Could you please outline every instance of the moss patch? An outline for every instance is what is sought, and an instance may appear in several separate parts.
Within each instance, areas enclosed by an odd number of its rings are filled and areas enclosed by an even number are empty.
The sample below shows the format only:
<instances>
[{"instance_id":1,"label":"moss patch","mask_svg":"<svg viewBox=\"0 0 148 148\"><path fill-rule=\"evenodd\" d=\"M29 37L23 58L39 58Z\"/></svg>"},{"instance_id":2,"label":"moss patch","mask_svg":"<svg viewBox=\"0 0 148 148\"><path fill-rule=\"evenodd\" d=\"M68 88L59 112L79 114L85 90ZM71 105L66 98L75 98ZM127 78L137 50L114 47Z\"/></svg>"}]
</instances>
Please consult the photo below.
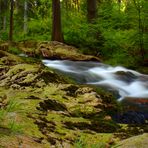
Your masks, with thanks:
<instances>
[{"instance_id":1,"label":"moss patch","mask_svg":"<svg viewBox=\"0 0 148 148\"><path fill-rule=\"evenodd\" d=\"M2 131L0 137L0 145L7 147L14 145L18 147L21 142L21 146L41 147L45 147L49 148L50 146L59 147L76 147L76 145L81 145L87 147L92 146L110 146L115 142L112 142L113 135L118 132L119 126L112 120L110 113L118 109L118 106L114 98L109 93L99 91L94 88L84 85L78 85L69 83L69 79L66 78L50 69L45 68L41 63L27 63L21 58L10 54L6 52L2 52L0 62L0 69L2 70L2 74L0 74L0 120L2 121L0 125L0 131ZM3 62L5 57L9 58L9 60L14 59L12 63ZM6 140L12 142L6 143ZM7 100L5 104L3 100ZM20 143L16 140L19 139Z\"/></svg>"}]
</instances>

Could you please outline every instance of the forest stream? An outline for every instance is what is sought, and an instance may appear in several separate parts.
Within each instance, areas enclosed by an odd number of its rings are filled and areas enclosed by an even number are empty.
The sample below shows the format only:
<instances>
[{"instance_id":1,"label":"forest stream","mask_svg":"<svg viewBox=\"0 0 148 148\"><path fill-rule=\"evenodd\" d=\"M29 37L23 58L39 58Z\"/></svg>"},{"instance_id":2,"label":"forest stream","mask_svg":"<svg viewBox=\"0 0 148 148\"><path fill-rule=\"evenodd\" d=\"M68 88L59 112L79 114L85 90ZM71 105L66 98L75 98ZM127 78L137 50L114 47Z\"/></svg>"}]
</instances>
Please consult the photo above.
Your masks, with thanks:
<instances>
[{"instance_id":1,"label":"forest stream","mask_svg":"<svg viewBox=\"0 0 148 148\"><path fill-rule=\"evenodd\" d=\"M92 57L70 52L69 58L66 57L68 46L64 51L65 55L62 54L64 46L62 49L56 48L56 52L54 49L54 57L61 55L60 56L60 60L45 60L46 57L42 57L42 62L38 59L30 57L27 54L15 55L6 51L0 50L1 73L0 78L0 147L18 147L21 140L21 147L39 147L48 148L52 146L55 147L71 147L75 148L81 144L80 141L89 148L93 147L92 144L98 147L103 144L104 147L109 147L118 145L126 139L131 138L136 138L135 135L138 135L138 140L141 136L145 138L139 142L144 146L147 139L148 107L148 97L147 84L148 76L132 70L130 70L120 66L114 67L98 62L92 62ZM73 60L64 60L64 58L70 59L74 56ZM82 61L76 60L81 57L83 57ZM126 141L122 145L129 144ZM131 143L131 145L135 145L135 143Z\"/></svg>"},{"instance_id":2,"label":"forest stream","mask_svg":"<svg viewBox=\"0 0 148 148\"><path fill-rule=\"evenodd\" d=\"M55 61L49 60L43 60L44 65L48 67L53 68L60 71L65 74L67 74L77 82L77 83L82 84L87 84L91 85L100 86L112 92L118 100L119 101L124 105L128 112L129 111L130 111L130 115L131 117L131 113L133 117L137 116L137 111L139 116L139 112L145 115L146 119L147 118L148 108L148 75L142 74L133 70L127 69L123 67L120 66L114 67L101 63L97 62L86 62L74 61L62 60L64 61L56 60ZM133 115L133 111L135 112L136 110L136 114L134 113L136 115Z\"/></svg>"},{"instance_id":3,"label":"forest stream","mask_svg":"<svg viewBox=\"0 0 148 148\"><path fill-rule=\"evenodd\" d=\"M118 148L148 148L148 52L147 35L148 26L147 15L146 11L148 7L146 0L78 0L0 0L0 148Z\"/></svg>"}]
</instances>

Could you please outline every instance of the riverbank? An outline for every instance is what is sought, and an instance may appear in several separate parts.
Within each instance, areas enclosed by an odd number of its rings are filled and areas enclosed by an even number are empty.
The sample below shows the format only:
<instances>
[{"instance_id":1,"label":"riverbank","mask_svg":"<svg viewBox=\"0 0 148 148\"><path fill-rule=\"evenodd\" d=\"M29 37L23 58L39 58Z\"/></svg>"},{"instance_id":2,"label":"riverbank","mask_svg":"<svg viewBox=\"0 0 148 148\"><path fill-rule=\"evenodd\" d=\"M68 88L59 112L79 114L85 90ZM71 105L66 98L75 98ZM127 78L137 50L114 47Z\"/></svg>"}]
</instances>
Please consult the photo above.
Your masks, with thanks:
<instances>
[{"instance_id":1,"label":"riverbank","mask_svg":"<svg viewBox=\"0 0 148 148\"><path fill-rule=\"evenodd\" d=\"M49 59L57 59L65 60L82 61L101 61L106 64L114 66L118 66L119 64L116 59L117 58L112 59L108 59L101 56L101 53L96 56L89 55L83 54L83 49L78 49L73 46L66 45L66 44L54 41L50 41L50 42L47 41L41 42L33 40L23 40L25 41L16 42L12 42L11 44L8 42L3 42L1 41L0 49L5 50L9 50L9 52L11 52L15 54L21 54L26 55L30 57L44 58ZM148 68L146 60L143 65L143 63L133 64L131 63L132 61L128 63L128 61L125 61L125 63L120 63L120 67L121 66L134 70L144 74L148 74Z\"/></svg>"},{"instance_id":2,"label":"riverbank","mask_svg":"<svg viewBox=\"0 0 148 148\"><path fill-rule=\"evenodd\" d=\"M53 147L110 147L121 140L135 135L145 133L147 128L138 125L122 126L116 123L112 119L111 114L119 109L118 105L115 99L111 94L86 85L77 85L70 79L58 73L51 69L46 68L40 61L32 58L20 57L0 49L0 71L1 69L0 79L0 146L5 147L17 147L19 146L26 147Z\"/></svg>"},{"instance_id":3,"label":"riverbank","mask_svg":"<svg viewBox=\"0 0 148 148\"><path fill-rule=\"evenodd\" d=\"M107 114L105 110L117 108L115 102L105 103L103 99L92 88L85 86L79 86L69 83L69 80L57 74L53 71L49 70L40 63L32 62L27 62L22 58L8 53L4 51L0 51L1 59L1 74L0 78L1 106L1 112L4 112L1 116L1 135L0 141L1 145L7 146L8 143L3 142L7 139L9 142L9 138L15 141L16 137L20 136L27 139L30 137L34 142L34 138L41 144L45 143L48 145L74 145L78 141L80 137L86 137L86 139L92 136L92 143L96 143L101 137L100 133L105 132L109 133L117 130L118 126L112 121L111 117ZM112 134L105 134L104 140L105 144L112 136ZM22 141L22 145L24 144L23 140L19 140ZM12 147L12 142L9 143Z\"/></svg>"}]
</instances>

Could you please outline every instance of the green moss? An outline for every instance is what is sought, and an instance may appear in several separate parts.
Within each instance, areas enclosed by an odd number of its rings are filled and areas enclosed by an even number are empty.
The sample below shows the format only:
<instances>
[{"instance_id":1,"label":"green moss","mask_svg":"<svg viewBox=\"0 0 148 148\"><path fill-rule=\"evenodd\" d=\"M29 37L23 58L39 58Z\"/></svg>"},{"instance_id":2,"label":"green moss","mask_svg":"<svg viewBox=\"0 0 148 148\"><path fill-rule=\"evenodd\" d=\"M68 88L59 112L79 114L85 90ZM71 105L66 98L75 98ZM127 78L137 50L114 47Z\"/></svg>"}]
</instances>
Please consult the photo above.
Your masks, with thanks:
<instances>
[{"instance_id":1,"label":"green moss","mask_svg":"<svg viewBox=\"0 0 148 148\"><path fill-rule=\"evenodd\" d=\"M36 96L36 93L28 93L28 91L19 91L11 89L5 89L0 87L0 95L7 94L7 98L12 100L12 103L9 103L9 105L6 110L12 113L10 115L13 114L15 115L15 118L11 119L9 115L8 113L7 118L5 115L5 124L8 123L7 127L11 129L12 132L19 131L23 132L25 134L32 136L40 137L43 136L38 129L37 125L36 125L32 122L35 122L30 118L28 118L28 112L29 114L33 114L37 111L36 108L37 104L41 101L40 100L28 99L31 94L33 95L35 94Z\"/></svg>"},{"instance_id":2,"label":"green moss","mask_svg":"<svg viewBox=\"0 0 148 148\"><path fill-rule=\"evenodd\" d=\"M60 142L68 144L72 147L79 137L86 137L86 142L84 139L84 143L89 146L90 145L96 145L99 143L98 140L104 139L102 143L106 143L108 139L113 134L107 134L104 138L104 135L99 132L115 132L117 125L111 121L105 121L104 118L107 113L102 106L108 104L115 104L110 95L103 95L106 93L104 92L99 96L94 89L87 86L81 86L68 83L70 83L65 76L60 75L56 73L51 69L45 68L42 64L40 65L33 63L32 64L22 63L16 64L17 62L11 66L8 65L8 70L3 69L5 76L1 81L4 85L0 89L0 96L6 95L9 100L13 100L14 103L17 102L17 104L9 110L10 114L5 118L4 125L13 131L18 131L16 130L21 129L22 133L21 134L29 136L38 138L49 143L56 142L56 146ZM13 132L15 136L17 132ZM10 120L14 117L15 120ZM10 139L9 135L7 138ZM89 138L92 139L90 142Z\"/></svg>"},{"instance_id":3,"label":"green moss","mask_svg":"<svg viewBox=\"0 0 148 148\"><path fill-rule=\"evenodd\" d=\"M21 74L20 75L24 73L30 72L31 73L39 71L38 70L38 68L33 65L27 64L20 64L16 65L12 67L11 68L7 73L6 75L9 76L17 74Z\"/></svg>"},{"instance_id":4,"label":"green moss","mask_svg":"<svg viewBox=\"0 0 148 148\"><path fill-rule=\"evenodd\" d=\"M48 121L54 121L59 123L62 122L70 121L74 123L79 122L88 122L90 121L81 117L70 117L58 114L52 113L54 114L50 113L49 113L46 118Z\"/></svg>"},{"instance_id":5,"label":"green moss","mask_svg":"<svg viewBox=\"0 0 148 148\"><path fill-rule=\"evenodd\" d=\"M140 135L129 138L122 141L115 145L113 148L118 148L116 147L124 148L128 147L126 148L130 147L133 148L131 147L140 148L146 148L148 143L147 138L148 138L148 134L147 133Z\"/></svg>"},{"instance_id":6,"label":"green moss","mask_svg":"<svg viewBox=\"0 0 148 148\"><path fill-rule=\"evenodd\" d=\"M0 49L0 58L1 56L0 60L2 64L9 64L7 65L11 64L10 65L14 64L18 64L23 62L23 60L19 57L15 55L9 53L5 51L1 51Z\"/></svg>"},{"instance_id":7,"label":"green moss","mask_svg":"<svg viewBox=\"0 0 148 148\"><path fill-rule=\"evenodd\" d=\"M112 134L93 134L93 137L91 134L87 134L83 133L84 134L81 134L79 138L77 138L74 144L74 147L77 148L106 148L107 144L110 140L112 138Z\"/></svg>"},{"instance_id":8,"label":"green moss","mask_svg":"<svg viewBox=\"0 0 148 148\"><path fill-rule=\"evenodd\" d=\"M29 83L29 84L33 82L34 82L34 81L37 77L37 75L29 74L25 77L25 80L21 83Z\"/></svg>"}]
</instances>

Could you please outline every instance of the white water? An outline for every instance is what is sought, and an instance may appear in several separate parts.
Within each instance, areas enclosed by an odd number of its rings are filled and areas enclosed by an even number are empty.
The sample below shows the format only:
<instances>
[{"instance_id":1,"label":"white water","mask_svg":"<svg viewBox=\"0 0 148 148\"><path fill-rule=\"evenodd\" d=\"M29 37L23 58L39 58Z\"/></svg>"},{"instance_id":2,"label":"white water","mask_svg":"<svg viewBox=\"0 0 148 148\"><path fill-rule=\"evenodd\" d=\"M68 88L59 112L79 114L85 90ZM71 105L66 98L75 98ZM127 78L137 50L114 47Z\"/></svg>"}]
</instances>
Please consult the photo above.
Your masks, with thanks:
<instances>
[{"instance_id":1,"label":"white water","mask_svg":"<svg viewBox=\"0 0 148 148\"><path fill-rule=\"evenodd\" d=\"M133 70L130 70L120 66L114 67L100 63L94 62L85 62L67 61L69 60L62 61L58 60L54 61L50 60L43 60L44 65L51 68L56 69L68 74L73 78L79 83L86 84L90 84L104 87L111 91L118 92L119 96L119 100L121 100L127 97L140 98L148 98L148 75L145 75L140 73Z\"/></svg>"}]
</instances>

